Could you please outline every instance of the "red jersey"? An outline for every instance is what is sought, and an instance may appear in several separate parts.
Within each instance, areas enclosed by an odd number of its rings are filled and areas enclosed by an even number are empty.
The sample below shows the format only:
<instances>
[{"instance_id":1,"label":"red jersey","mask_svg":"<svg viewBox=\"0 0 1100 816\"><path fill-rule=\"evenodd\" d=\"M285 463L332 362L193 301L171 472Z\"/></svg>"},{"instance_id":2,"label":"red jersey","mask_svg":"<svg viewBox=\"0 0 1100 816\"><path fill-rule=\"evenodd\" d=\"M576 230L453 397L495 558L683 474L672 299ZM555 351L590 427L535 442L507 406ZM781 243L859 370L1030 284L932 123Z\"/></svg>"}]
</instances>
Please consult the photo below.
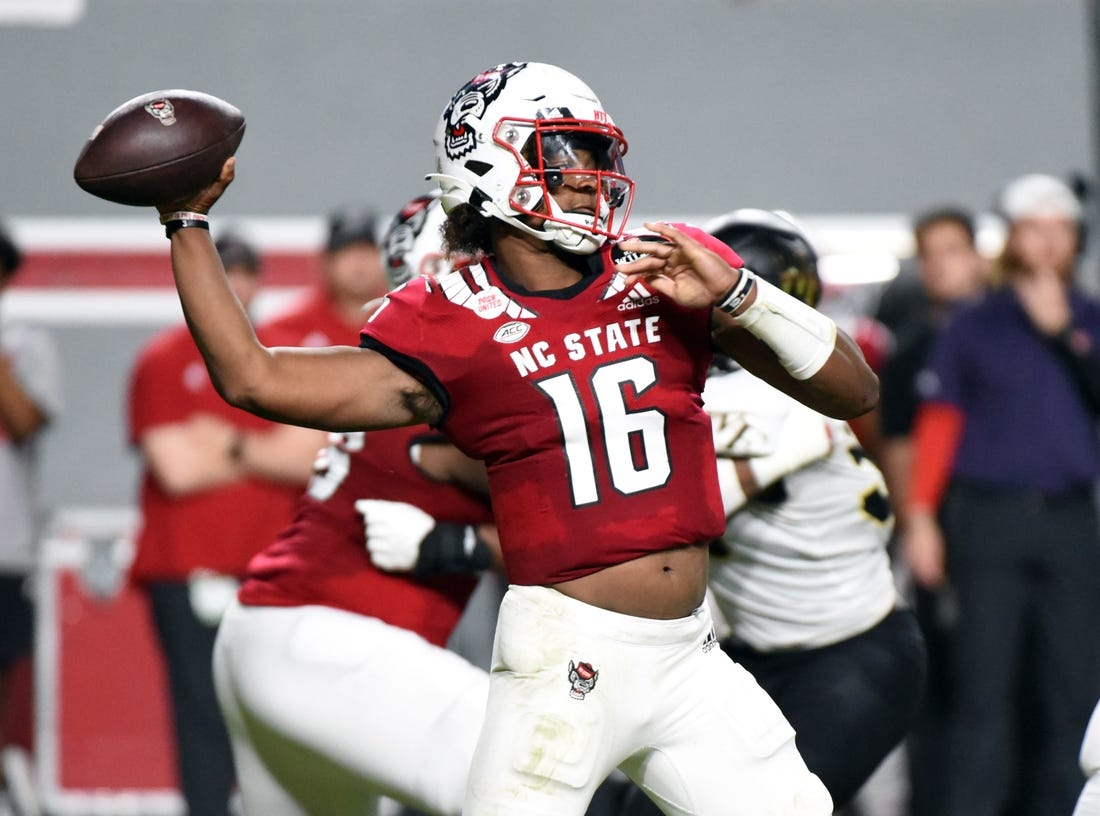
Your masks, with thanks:
<instances>
[{"instance_id":1,"label":"red jersey","mask_svg":"<svg viewBox=\"0 0 1100 816\"><path fill-rule=\"evenodd\" d=\"M147 469L143 472L140 489L141 528L131 575L137 581L183 581L192 571L202 568L233 575L242 574L250 557L290 521L301 488L255 479L183 496L169 496ZM199 412L222 418L244 431L265 431L273 424L227 404L214 389L201 356L185 325L160 332L141 352L131 374L129 390L129 436L131 444L138 445L143 434L152 427L185 421Z\"/></svg>"},{"instance_id":2,"label":"red jersey","mask_svg":"<svg viewBox=\"0 0 1100 816\"><path fill-rule=\"evenodd\" d=\"M507 575L516 584L548 584L577 578L649 553L718 537L725 529L709 417L703 412L701 393L711 355L710 309L687 309L637 283L629 287L613 266L624 254L611 243L589 259L592 272L570 288L528 293L501 277L488 261L431 279L422 276L390 294L363 329L362 345L378 350L426 384L441 400L445 413L439 428L466 454L486 462ZM682 227L738 267L741 261L725 245L695 228Z\"/></svg>"},{"instance_id":3,"label":"red jersey","mask_svg":"<svg viewBox=\"0 0 1100 816\"><path fill-rule=\"evenodd\" d=\"M440 521L467 524L492 522L488 501L462 489L428 479L410 460L409 446L428 435L437 436L424 425L369 433L355 433L332 436L333 442L319 461L319 469L300 503L295 520L272 545L253 559L238 596L242 603L253 605L295 606L317 603L380 619L392 625L416 632L433 644L444 646L478 580L473 574L455 574L418 578L407 574L382 572L373 565L366 544L363 518L356 508L357 500L365 498L407 502L418 507Z\"/></svg>"},{"instance_id":4,"label":"red jersey","mask_svg":"<svg viewBox=\"0 0 1100 816\"><path fill-rule=\"evenodd\" d=\"M251 556L268 544L292 520L302 488L258 479L177 498L167 495L149 472L144 472L140 492L142 519L137 556L131 572L135 580L181 580L199 567L230 575L242 575ZM131 376L129 403L131 444L138 444L142 433L154 426L183 421L197 413L207 413L225 419L245 431L268 431L274 424L228 405L213 388L202 358L183 324L158 335L142 350ZM257 334L266 345L317 346L354 343L356 333L343 322L321 289L312 289L278 314L256 326Z\"/></svg>"},{"instance_id":5,"label":"red jersey","mask_svg":"<svg viewBox=\"0 0 1100 816\"><path fill-rule=\"evenodd\" d=\"M354 345L358 338L358 326L349 326L343 319L323 290L315 287L309 290L286 307L264 320L257 328L257 334L266 346L284 345L289 346L322 347L337 345Z\"/></svg>"}]
</instances>

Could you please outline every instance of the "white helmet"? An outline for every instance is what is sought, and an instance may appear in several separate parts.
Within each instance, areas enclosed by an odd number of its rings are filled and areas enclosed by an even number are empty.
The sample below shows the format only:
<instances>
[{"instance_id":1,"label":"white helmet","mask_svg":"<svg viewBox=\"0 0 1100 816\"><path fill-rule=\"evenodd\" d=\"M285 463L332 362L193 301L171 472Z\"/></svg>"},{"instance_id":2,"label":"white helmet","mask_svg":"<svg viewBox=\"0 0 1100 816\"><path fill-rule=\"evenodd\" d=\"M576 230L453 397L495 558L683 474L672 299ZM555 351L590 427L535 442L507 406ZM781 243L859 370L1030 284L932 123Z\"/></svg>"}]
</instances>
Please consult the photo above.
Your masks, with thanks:
<instances>
[{"instance_id":1,"label":"white helmet","mask_svg":"<svg viewBox=\"0 0 1100 816\"><path fill-rule=\"evenodd\" d=\"M452 263L442 249L442 229L446 217L440 202L440 194L437 190L412 199L396 214L387 229L382 243L384 260L392 289L423 273L433 277L448 271L452 268Z\"/></svg>"},{"instance_id":2,"label":"white helmet","mask_svg":"<svg viewBox=\"0 0 1100 816\"><path fill-rule=\"evenodd\" d=\"M595 252L608 238L617 239L625 226L633 198L634 182L623 173L622 159L628 144L591 89L571 73L546 63L520 63L501 64L476 76L455 94L443 113L435 131L436 173L427 176L441 185L443 208L448 212L459 204L470 204L486 216L498 218L519 229L579 255ZM596 213L564 212L550 194L569 175L596 179L598 191ZM582 166L573 151L585 150L593 155L595 166ZM540 229L520 220L527 215L543 219Z\"/></svg>"}]
</instances>

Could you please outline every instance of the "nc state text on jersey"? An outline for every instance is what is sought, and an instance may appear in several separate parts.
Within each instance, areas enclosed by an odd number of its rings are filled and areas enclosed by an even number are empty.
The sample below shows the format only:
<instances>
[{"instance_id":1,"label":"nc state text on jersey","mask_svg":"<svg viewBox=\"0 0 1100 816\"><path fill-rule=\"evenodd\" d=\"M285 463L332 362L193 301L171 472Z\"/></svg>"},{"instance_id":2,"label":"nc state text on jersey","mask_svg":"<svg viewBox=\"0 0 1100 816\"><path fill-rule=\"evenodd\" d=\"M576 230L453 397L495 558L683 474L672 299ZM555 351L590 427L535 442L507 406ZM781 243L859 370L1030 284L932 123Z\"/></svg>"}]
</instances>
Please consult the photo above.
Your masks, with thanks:
<instances>
[{"instance_id":1,"label":"nc state text on jersey","mask_svg":"<svg viewBox=\"0 0 1100 816\"><path fill-rule=\"evenodd\" d=\"M630 319L567 334L560 341L560 348L554 348L549 341L541 340L513 351L510 356L520 375L525 377L540 370L551 368L556 365L560 353L574 361L582 360L590 354L597 357L623 350L661 342L658 314L642 318Z\"/></svg>"}]
</instances>

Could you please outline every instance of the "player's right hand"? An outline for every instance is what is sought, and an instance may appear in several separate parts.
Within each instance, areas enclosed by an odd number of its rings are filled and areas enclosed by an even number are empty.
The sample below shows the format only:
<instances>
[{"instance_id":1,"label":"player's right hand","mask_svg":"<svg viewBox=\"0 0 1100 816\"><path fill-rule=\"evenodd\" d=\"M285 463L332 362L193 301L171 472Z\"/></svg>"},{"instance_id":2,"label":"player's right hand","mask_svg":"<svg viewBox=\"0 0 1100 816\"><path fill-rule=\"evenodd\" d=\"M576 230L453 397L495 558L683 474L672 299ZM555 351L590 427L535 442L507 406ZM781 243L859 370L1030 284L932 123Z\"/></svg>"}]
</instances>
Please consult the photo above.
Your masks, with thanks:
<instances>
[{"instance_id":1,"label":"player's right hand","mask_svg":"<svg viewBox=\"0 0 1100 816\"><path fill-rule=\"evenodd\" d=\"M160 204L156 208L161 215L179 211L206 214L217 201L235 178L235 157L229 157L223 165L219 177L209 185L186 199Z\"/></svg>"},{"instance_id":2,"label":"player's right hand","mask_svg":"<svg viewBox=\"0 0 1100 816\"><path fill-rule=\"evenodd\" d=\"M419 508L407 503L369 499L360 499L355 504L356 510L363 516L365 526L366 544L373 563L381 569L393 572L411 572L416 565L420 554L421 544L435 526L435 520Z\"/></svg>"}]
</instances>

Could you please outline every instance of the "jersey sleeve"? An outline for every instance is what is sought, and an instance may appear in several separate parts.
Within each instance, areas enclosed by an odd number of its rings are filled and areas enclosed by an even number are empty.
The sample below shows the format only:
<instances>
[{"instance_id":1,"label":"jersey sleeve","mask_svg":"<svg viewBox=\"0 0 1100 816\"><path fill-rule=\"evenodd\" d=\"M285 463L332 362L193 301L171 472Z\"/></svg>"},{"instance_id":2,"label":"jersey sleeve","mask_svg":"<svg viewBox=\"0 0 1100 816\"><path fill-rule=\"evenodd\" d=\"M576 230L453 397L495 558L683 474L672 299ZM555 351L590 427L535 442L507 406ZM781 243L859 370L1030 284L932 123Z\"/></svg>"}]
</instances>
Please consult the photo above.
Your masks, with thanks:
<instances>
[{"instance_id":1,"label":"jersey sleeve","mask_svg":"<svg viewBox=\"0 0 1100 816\"><path fill-rule=\"evenodd\" d=\"M434 310L432 279L422 276L413 279L387 294L380 305L369 317L360 334L360 346L374 350L384 355L394 364L424 384L442 404L444 418L449 411L450 401L448 392L436 370L439 360L438 349L445 341L448 324L447 316Z\"/></svg>"}]
</instances>

